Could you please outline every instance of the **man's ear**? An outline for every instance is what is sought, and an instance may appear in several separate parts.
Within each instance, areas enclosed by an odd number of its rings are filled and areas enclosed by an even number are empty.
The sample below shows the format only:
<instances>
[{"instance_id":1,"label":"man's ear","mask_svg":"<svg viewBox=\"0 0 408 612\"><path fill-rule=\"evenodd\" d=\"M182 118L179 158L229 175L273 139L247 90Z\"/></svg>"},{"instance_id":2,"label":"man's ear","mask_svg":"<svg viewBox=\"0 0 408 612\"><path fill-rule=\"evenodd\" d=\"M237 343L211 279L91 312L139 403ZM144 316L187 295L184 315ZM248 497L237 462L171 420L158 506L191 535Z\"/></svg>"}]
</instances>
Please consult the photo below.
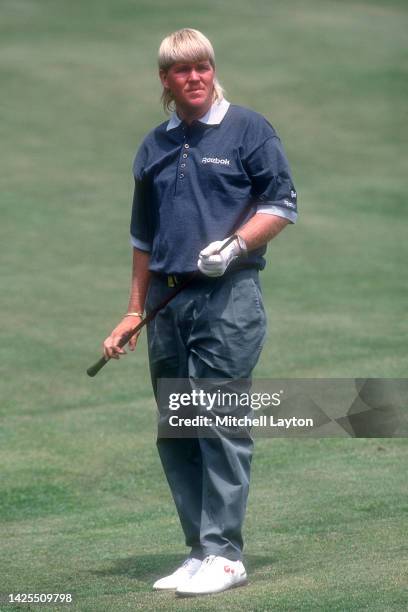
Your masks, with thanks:
<instances>
[{"instance_id":1,"label":"man's ear","mask_svg":"<svg viewBox=\"0 0 408 612\"><path fill-rule=\"evenodd\" d=\"M168 89L169 87L167 83L167 71L160 69L159 72L159 76L162 84L164 88Z\"/></svg>"}]
</instances>

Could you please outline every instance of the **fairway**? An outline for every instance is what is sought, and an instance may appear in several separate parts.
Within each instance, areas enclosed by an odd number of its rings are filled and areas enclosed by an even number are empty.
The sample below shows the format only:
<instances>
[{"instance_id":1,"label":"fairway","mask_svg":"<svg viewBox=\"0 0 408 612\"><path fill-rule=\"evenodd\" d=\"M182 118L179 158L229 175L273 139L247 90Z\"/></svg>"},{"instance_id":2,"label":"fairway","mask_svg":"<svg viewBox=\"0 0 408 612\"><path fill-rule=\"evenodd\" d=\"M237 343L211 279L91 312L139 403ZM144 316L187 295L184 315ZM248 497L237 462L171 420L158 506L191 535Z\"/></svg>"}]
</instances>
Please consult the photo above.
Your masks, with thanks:
<instances>
[{"instance_id":1,"label":"fairway","mask_svg":"<svg viewBox=\"0 0 408 612\"><path fill-rule=\"evenodd\" d=\"M173 594L151 592L155 579L173 570L186 553L179 524L155 447L156 417L150 382L144 332L134 354L107 366L92 380L84 372L101 355L101 344L126 309L131 269L129 226L133 179L130 167L143 135L164 120L156 64L157 47L166 33L184 26L201 29L214 42L218 74L228 100L263 113L282 137L299 195L299 222L282 233L268 248L267 267L261 278L268 319L268 338L254 375L258 378L407 378L407 290L406 128L408 5L404 2L309 0L193 3L138 0L0 0L1 167L0 187L2 286L0 509L2 536L0 610L217 610L398 611L407 609L408 447L405 439L265 439L257 441L245 531L249 586L213 596L177 601ZM73 604L45 606L6 604L8 593L72 593Z\"/></svg>"}]
</instances>

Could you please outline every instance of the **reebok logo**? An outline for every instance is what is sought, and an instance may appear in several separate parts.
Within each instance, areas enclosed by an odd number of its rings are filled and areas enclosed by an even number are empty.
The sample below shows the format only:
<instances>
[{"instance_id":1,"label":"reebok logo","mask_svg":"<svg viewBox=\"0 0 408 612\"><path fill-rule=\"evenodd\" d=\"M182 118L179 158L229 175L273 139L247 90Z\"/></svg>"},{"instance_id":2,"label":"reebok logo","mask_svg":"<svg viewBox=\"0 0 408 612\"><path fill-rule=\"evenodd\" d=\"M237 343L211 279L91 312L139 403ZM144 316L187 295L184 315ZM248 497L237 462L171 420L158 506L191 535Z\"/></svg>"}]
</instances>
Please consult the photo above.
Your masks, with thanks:
<instances>
[{"instance_id":1,"label":"reebok logo","mask_svg":"<svg viewBox=\"0 0 408 612\"><path fill-rule=\"evenodd\" d=\"M215 164L219 164L229 166L230 164L230 160L225 158L211 157L203 157L201 161L204 164L210 163Z\"/></svg>"}]
</instances>

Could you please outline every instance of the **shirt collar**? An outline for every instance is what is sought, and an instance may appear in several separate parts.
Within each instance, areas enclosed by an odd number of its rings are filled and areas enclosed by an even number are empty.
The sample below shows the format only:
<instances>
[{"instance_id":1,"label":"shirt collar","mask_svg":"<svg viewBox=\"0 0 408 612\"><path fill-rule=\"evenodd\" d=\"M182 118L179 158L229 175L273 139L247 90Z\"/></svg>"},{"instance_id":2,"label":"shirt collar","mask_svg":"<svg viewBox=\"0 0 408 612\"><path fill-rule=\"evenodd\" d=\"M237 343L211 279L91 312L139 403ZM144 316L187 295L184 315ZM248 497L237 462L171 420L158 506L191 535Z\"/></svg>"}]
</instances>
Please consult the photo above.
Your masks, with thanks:
<instances>
[{"instance_id":1,"label":"shirt collar","mask_svg":"<svg viewBox=\"0 0 408 612\"><path fill-rule=\"evenodd\" d=\"M202 116L198 121L201 123L208 125L219 125L223 119L229 108L230 103L223 98L221 101L213 103L212 105L205 115ZM169 121L167 126L166 131L177 128L182 121L178 116L176 112L174 112L171 117Z\"/></svg>"}]
</instances>

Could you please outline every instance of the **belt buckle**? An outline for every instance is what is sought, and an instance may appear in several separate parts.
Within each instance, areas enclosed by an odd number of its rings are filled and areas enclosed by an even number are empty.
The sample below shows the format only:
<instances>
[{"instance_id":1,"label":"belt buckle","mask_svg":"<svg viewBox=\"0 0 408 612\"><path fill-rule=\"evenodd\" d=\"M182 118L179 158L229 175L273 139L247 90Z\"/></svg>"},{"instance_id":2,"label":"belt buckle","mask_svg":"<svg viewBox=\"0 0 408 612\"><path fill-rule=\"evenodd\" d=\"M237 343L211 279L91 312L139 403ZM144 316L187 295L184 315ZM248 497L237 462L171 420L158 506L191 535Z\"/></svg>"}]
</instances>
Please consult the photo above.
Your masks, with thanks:
<instances>
[{"instance_id":1,"label":"belt buckle","mask_svg":"<svg viewBox=\"0 0 408 612\"><path fill-rule=\"evenodd\" d=\"M173 275L168 275L167 278L167 284L169 288L173 288L175 287L177 282L177 278Z\"/></svg>"}]
</instances>

